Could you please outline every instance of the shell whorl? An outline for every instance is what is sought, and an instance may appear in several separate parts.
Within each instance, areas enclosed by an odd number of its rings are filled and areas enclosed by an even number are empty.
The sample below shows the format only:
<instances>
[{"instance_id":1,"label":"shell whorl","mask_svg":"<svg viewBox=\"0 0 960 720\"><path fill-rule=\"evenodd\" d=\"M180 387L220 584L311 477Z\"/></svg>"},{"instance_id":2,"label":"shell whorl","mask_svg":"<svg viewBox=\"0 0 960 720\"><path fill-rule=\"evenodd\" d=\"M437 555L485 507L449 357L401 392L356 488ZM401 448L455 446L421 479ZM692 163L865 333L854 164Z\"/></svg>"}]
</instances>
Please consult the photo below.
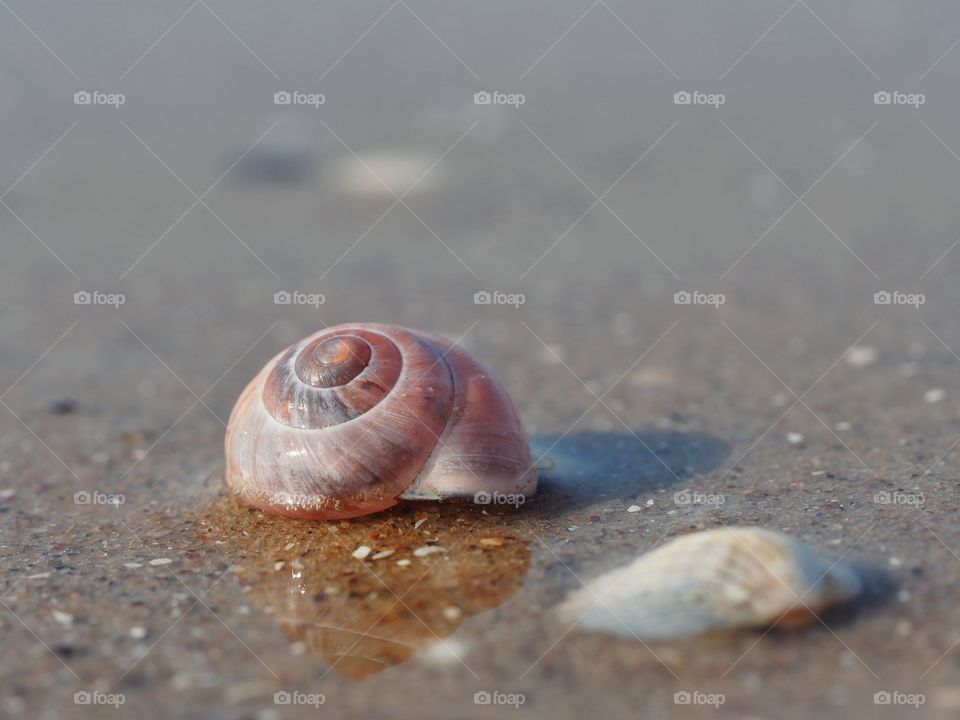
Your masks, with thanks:
<instances>
[{"instance_id":1,"label":"shell whorl","mask_svg":"<svg viewBox=\"0 0 960 720\"><path fill-rule=\"evenodd\" d=\"M432 499L468 495L484 490L531 494L537 484L522 426L503 387L462 349L436 336L387 325L355 324L332 327L308 337L276 356L245 389L231 415L226 438L227 484L250 504L283 514L315 518L353 517L379 511L404 498Z\"/></svg>"},{"instance_id":2,"label":"shell whorl","mask_svg":"<svg viewBox=\"0 0 960 720\"><path fill-rule=\"evenodd\" d=\"M333 336L323 335L309 342L302 342L293 346L278 360L264 383L263 400L265 407L278 422L297 428L322 428L356 418L377 405L395 387L402 365L401 352L390 339L378 334L360 331L352 335Z\"/></svg>"}]
</instances>

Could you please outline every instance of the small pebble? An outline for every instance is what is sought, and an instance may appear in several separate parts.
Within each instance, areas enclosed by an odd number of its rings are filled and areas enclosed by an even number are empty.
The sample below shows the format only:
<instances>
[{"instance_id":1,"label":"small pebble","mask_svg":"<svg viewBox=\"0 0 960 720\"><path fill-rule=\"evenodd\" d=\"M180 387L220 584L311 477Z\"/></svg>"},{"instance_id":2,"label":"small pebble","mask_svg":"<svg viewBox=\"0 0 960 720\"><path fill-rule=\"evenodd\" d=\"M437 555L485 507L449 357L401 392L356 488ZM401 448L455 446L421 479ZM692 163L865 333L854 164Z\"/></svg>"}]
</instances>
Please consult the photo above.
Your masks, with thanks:
<instances>
[{"instance_id":1,"label":"small pebble","mask_svg":"<svg viewBox=\"0 0 960 720\"><path fill-rule=\"evenodd\" d=\"M307 647L305 643L301 642L295 642L290 644L290 650L291 654L298 656L303 655L307 652Z\"/></svg>"},{"instance_id":2,"label":"small pebble","mask_svg":"<svg viewBox=\"0 0 960 720\"><path fill-rule=\"evenodd\" d=\"M424 557L434 553L442 552L446 552L446 548L438 545L434 545L430 546L427 546L415 549L413 554L418 557Z\"/></svg>"},{"instance_id":3,"label":"small pebble","mask_svg":"<svg viewBox=\"0 0 960 720\"><path fill-rule=\"evenodd\" d=\"M504 538L497 538L490 537L486 538L482 538L480 541L480 545L488 547L498 547L502 546L504 542Z\"/></svg>"},{"instance_id":4,"label":"small pebble","mask_svg":"<svg viewBox=\"0 0 960 720\"><path fill-rule=\"evenodd\" d=\"M787 433L786 438L788 442L793 445L798 445L804 442L804 436L800 433L796 432Z\"/></svg>"},{"instance_id":5,"label":"small pebble","mask_svg":"<svg viewBox=\"0 0 960 720\"><path fill-rule=\"evenodd\" d=\"M369 546L361 545L353 551L352 556L358 560L362 560L369 556L372 550Z\"/></svg>"},{"instance_id":6,"label":"small pebble","mask_svg":"<svg viewBox=\"0 0 960 720\"><path fill-rule=\"evenodd\" d=\"M8 500L14 497L17 492L13 489L4 489L0 491L0 501Z\"/></svg>"},{"instance_id":7,"label":"small pebble","mask_svg":"<svg viewBox=\"0 0 960 720\"><path fill-rule=\"evenodd\" d=\"M275 571L279 571L283 569L285 565L285 561L279 561L275 562L274 567Z\"/></svg>"},{"instance_id":8,"label":"small pebble","mask_svg":"<svg viewBox=\"0 0 960 720\"><path fill-rule=\"evenodd\" d=\"M140 563L132 562L127 562L129 563L124 563L124 567L128 568L129 569L135 569L143 567L144 566Z\"/></svg>"},{"instance_id":9,"label":"small pebble","mask_svg":"<svg viewBox=\"0 0 960 720\"><path fill-rule=\"evenodd\" d=\"M781 393L779 393L772 396L770 401L771 406L776 407L785 407L789 400L788 396Z\"/></svg>"},{"instance_id":10,"label":"small pebble","mask_svg":"<svg viewBox=\"0 0 960 720\"><path fill-rule=\"evenodd\" d=\"M140 626L136 626L129 629L129 636L134 639L142 639L147 636L147 632L146 628Z\"/></svg>"},{"instance_id":11,"label":"small pebble","mask_svg":"<svg viewBox=\"0 0 960 720\"><path fill-rule=\"evenodd\" d=\"M153 566L161 566L170 564L174 561L169 558L158 558L149 561L149 564Z\"/></svg>"},{"instance_id":12,"label":"small pebble","mask_svg":"<svg viewBox=\"0 0 960 720\"><path fill-rule=\"evenodd\" d=\"M568 532L573 532L579 529L580 526L576 525L572 525L567 528Z\"/></svg>"},{"instance_id":13,"label":"small pebble","mask_svg":"<svg viewBox=\"0 0 960 720\"><path fill-rule=\"evenodd\" d=\"M404 152L400 150L392 150L366 155L362 161L352 155L344 155L335 173L335 183L343 193L357 197L396 197L392 194L411 187L416 193L421 193L437 184L442 174L443 166L425 154Z\"/></svg>"},{"instance_id":14,"label":"small pebble","mask_svg":"<svg viewBox=\"0 0 960 720\"><path fill-rule=\"evenodd\" d=\"M395 553L395 549L389 549L378 552L373 555L372 559L377 560L387 558L391 556Z\"/></svg>"},{"instance_id":15,"label":"small pebble","mask_svg":"<svg viewBox=\"0 0 960 720\"><path fill-rule=\"evenodd\" d=\"M294 542L289 542L284 548L285 551L288 551L294 548L296 543Z\"/></svg>"},{"instance_id":16,"label":"small pebble","mask_svg":"<svg viewBox=\"0 0 960 720\"><path fill-rule=\"evenodd\" d=\"M425 516L416 520L413 526L413 529L417 529L424 523L425 523L428 518L429 517Z\"/></svg>"},{"instance_id":17,"label":"small pebble","mask_svg":"<svg viewBox=\"0 0 960 720\"><path fill-rule=\"evenodd\" d=\"M874 364L879 358L879 350L873 346L858 345L850 348L846 356L847 363L853 367L858 368L864 368Z\"/></svg>"},{"instance_id":18,"label":"small pebble","mask_svg":"<svg viewBox=\"0 0 960 720\"><path fill-rule=\"evenodd\" d=\"M50 577L50 572L44 572L46 573L41 573L28 576L27 579L30 580L42 579L46 579Z\"/></svg>"},{"instance_id":19,"label":"small pebble","mask_svg":"<svg viewBox=\"0 0 960 720\"><path fill-rule=\"evenodd\" d=\"M53 610L52 615L55 621L62 625L67 626L72 625L74 618L72 614L58 610Z\"/></svg>"},{"instance_id":20,"label":"small pebble","mask_svg":"<svg viewBox=\"0 0 960 720\"><path fill-rule=\"evenodd\" d=\"M902 566L902 559L895 557L889 557L889 563L891 567L898 567Z\"/></svg>"},{"instance_id":21,"label":"small pebble","mask_svg":"<svg viewBox=\"0 0 960 720\"><path fill-rule=\"evenodd\" d=\"M459 620L462 616L462 612L460 608L455 606L448 606L443 609L443 615L446 619L451 620Z\"/></svg>"},{"instance_id":22,"label":"small pebble","mask_svg":"<svg viewBox=\"0 0 960 720\"><path fill-rule=\"evenodd\" d=\"M852 427L852 423L846 421L843 421L835 423L834 428L837 431L849 431Z\"/></svg>"},{"instance_id":23,"label":"small pebble","mask_svg":"<svg viewBox=\"0 0 960 720\"><path fill-rule=\"evenodd\" d=\"M76 411L78 407L77 401L71 398L63 398L52 401L49 406L50 412L60 415L70 414Z\"/></svg>"},{"instance_id":24,"label":"small pebble","mask_svg":"<svg viewBox=\"0 0 960 720\"><path fill-rule=\"evenodd\" d=\"M946 396L946 392L940 388L935 388L926 392L924 396L924 401L928 404L933 404L938 403L944 400Z\"/></svg>"},{"instance_id":25,"label":"small pebble","mask_svg":"<svg viewBox=\"0 0 960 720\"><path fill-rule=\"evenodd\" d=\"M654 504L654 500L652 499L648 499L645 504L647 505L645 506L652 507Z\"/></svg>"},{"instance_id":26,"label":"small pebble","mask_svg":"<svg viewBox=\"0 0 960 720\"><path fill-rule=\"evenodd\" d=\"M641 506L637 505L632 505L627 508L627 512L632 513L638 512L642 509Z\"/></svg>"},{"instance_id":27,"label":"small pebble","mask_svg":"<svg viewBox=\"0 0 960 720\"><path fill-rule=\"evenodd\" d=\"M396 562L396 564L400 567L405 567L410 565L411 561L408 559L401 559Z\"/></svg>"}]
</instances>

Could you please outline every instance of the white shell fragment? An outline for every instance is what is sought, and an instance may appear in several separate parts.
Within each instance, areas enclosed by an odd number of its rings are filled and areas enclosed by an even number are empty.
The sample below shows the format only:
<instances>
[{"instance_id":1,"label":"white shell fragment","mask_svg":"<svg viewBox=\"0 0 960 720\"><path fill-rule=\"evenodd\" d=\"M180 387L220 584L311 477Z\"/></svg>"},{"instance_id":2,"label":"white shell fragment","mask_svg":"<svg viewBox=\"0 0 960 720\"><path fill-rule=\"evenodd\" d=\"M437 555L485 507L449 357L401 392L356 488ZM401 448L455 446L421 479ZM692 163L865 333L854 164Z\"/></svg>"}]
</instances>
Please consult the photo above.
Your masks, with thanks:
<instances>
[{"instance_id":1,"label":"white shell fragment","mask_svg":"<svg viewBox=\"0 0 960 720\"><path fill-rule=\"evenodd\" d=\"M629 564L598 577L570 594L556 610L564 622L578 621L583 628L645 640L676 638L732 628L795 627L814 620L816 615L828 607L855 598L862 589L861 580L849 565L824 559L810 547L786 535L755 527L712 529L675 538Z\"/></svg>"}]
</instances>

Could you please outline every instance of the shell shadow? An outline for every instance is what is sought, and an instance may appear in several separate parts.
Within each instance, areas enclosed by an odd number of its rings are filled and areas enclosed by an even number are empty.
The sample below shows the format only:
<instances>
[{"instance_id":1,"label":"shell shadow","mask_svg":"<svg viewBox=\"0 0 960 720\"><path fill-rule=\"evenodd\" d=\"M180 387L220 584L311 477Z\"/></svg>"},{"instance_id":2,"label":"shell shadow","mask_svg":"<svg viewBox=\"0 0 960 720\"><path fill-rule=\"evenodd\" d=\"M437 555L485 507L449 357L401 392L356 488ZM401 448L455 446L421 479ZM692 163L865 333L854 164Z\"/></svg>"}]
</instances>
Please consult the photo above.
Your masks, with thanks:
<instances>
[{"instance_id":1,"label":"shell shadow","mask_svg":"<svg viewBox=\"0 0 960 720\"><path fill-rule=\"evenodd\" d=\"M693 476L716 468L729 454L729 444L709 434L654 429L631 432L599 432L593 431L563 435L536 435L529 439L534 458L545 456L539 463L549 466L541 472L536 504L538 513L566 512L572 508L596 503L600 499L635 499L638 494L668 487Z\"/></svg>"},{"instance_id":2,"label":"shell shadow","mask_svg":"<svg viewBox=\"0 0 960 720\"><path fill-rule=\"evenodd\" d=\"M881 610L897 592L899 588L895 579L887 570L876 564L859 561L849 561L850 565L860 579L863 585L862 591L855 599L832 608L822 615L822 619L831 627L851 624L860 617L873 614Z\"/></svg>"}]
</instances>

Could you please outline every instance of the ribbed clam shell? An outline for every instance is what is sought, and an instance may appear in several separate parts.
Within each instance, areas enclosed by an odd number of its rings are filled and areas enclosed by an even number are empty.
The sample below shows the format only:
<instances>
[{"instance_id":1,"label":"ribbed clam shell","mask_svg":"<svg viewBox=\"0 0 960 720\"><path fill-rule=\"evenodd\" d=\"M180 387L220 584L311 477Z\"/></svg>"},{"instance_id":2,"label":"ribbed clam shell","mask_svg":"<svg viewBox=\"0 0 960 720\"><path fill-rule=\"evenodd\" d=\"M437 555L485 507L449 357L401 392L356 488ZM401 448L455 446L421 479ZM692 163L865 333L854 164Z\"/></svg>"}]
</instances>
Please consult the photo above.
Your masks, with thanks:
<instances>
[{"instance_id":1,"label":"ribbed clam shell","mask_svg":"<svg viewBox=\"0 0 960 720\"><path fill-rule=\"evenodd\" d=\"M627 565L600 576L574 592L557 608L561 618L571 623L579 618L580 626L607 633L652 640L682 637L716 630L777 626L790 627L804 624L830 606L853 598L861 592L862 581L849 565L826 560L807 545L785 535L753 526L703 531L675 538Z\"/></svg>"},{"instance_id":2,"label":"ribbed clam shell","mask_svg":"<svg viewBox=\"0 0 960 720\"><path fill-rule=\"evenodd\" d=\"M393 505L400 500L472 496L479 491L534 494L537 480L522 425L503 386L464 351L441 337L388 325L350 323L311 335L273 358L244 390L230 416L225 443L227 462L226 481L233 491L252 505L285 515L323 519L351 517L373 513ZM343 362L334 373L323 362Z\"/></svg>"}]
</instances>

